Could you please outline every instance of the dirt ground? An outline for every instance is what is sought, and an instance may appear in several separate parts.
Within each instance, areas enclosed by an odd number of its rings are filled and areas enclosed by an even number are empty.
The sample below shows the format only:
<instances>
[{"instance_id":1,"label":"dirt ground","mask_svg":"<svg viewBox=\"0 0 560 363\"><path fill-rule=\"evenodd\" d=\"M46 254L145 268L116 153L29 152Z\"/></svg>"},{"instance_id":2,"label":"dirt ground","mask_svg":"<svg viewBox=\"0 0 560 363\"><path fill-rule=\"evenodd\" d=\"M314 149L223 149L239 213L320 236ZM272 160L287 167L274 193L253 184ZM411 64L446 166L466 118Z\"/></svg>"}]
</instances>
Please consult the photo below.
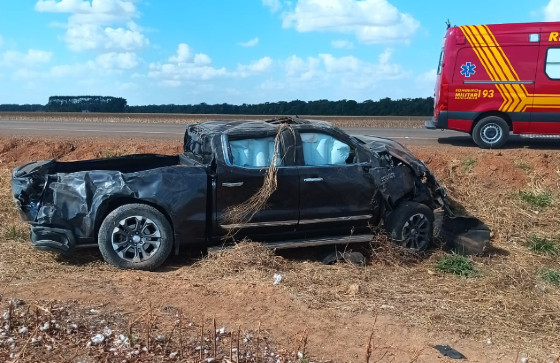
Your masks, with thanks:
<instances>
[{"instance_id":1,"label":"dirt ground","mask_svg":"<svg viewBox=\"0 0 560 363\"><path fill-rule=\"evenodd\" d=\"M31 249L28 243L26 225L20 221L10 196L10 171L14 166L33 160L54 158L73 160L150 152L172 154L181 152L180 142L115 139L49 139L0 137L0 292L5 321L12 299L21 299L30 307L61 304L81 313L87 327L86 338L75 340L72 347L35 342L24 333L18 333L21 344L12 349L0 331L0 358L17 360L9 352L24 352L19 361L32 361L33 356L52 361L95 361L100 358L116 362L109 345L87 347L88 336L107 325L122 332L133 331L136 322L155 322L150 327L171 333L179 318L168 311L180 312L189 328L190 356L175 355L166 350L158 361L197 361L196 337L216 321L218 330L224 326L228 332L242 331L242 344L253 344L253 361L296 361L297 352L303 353L300 362L366 362L368 343L371 351L371 362L452 362L434 349L433 345L449 345L466 356L468 362L516 362L527 356L530 362L551 362L560 355L560 287L539 278L541 269L560 270L558 255L543 255L528 249L528 238L536 234L557 242L559 237L560 161L558 149L525 149L481 150L474 147L411 147L412 151L426 163L448 190L449 194L470 213L482 219L492 230L492 246L484 256L472 258L479 274L469 278L443 273L435 268L436 262L450 254L436 248L420 258L401 258L388 248L368 248L368 261L365 268L342 263L331 266L322 265L315 257L317 250L311 249L273 253L252 244L243 244L231 251L200 258L183 253L173 258L158 272L124 271L106 265L96 250L84 250L71 258L63 258ZM552 201L550 206L534 206L519 196L528 193L548 193ZM135 358L156 361L153 355L140 349ZM282 274L282 281L274 286L273 275ZM100 318L111 313L118 313L119 317ZM222 349L228 350L228 341L224 337ZM254 355L267 353L266 359ZM176 332L172 340L178 345Z\"/></svg>"}]
</instances>

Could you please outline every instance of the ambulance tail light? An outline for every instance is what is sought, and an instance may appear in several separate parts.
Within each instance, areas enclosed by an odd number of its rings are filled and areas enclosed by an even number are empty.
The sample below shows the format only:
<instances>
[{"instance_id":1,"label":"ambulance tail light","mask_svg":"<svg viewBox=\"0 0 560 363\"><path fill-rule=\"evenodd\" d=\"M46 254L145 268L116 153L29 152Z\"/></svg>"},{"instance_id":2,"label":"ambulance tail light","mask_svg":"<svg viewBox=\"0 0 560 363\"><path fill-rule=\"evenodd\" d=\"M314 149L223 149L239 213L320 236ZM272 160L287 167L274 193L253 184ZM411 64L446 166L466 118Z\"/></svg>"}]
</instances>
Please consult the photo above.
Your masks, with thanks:
<instances>
[{"instance_id":1,"label":"ambulance tail light","mask_svg":"<svg viewBox=\"0 0 560 363\"><path fill-rule=\"evenodd\" d=\"M437 118L441 111L447 111L448 109L448 95L449 87L448 83L442 83L441 85L440 92L437 98L437 103L435 109L435 115L433 115Z\"/></svg>"}]
</instances>

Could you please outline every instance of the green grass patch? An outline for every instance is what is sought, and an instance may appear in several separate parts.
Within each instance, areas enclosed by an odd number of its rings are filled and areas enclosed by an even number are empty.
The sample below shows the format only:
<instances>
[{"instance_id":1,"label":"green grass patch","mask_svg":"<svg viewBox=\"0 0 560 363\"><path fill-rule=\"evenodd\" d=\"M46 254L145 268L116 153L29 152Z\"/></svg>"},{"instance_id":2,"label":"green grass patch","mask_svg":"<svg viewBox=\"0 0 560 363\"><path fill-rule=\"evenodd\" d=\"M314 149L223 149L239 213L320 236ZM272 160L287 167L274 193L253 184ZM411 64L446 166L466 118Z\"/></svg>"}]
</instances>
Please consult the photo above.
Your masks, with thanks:
<instances>
[{"instance_id":1,"label":"green grass patch","mask_svg":"<svg viewBox=\"0 0 560 363\"><path fill-rule=\"evenodd\" d=\"M529 163L523 160L516 160L514 164L516 168L518 168L526 172L528 172L532 170L533 168L533 166Z\"/></svg>"},{"instance_id":2,"label":"green grass patch","mask_svg":"<svg viewBox=\"0 0 560 363\"><path fill-rule=\"evenodd\" d=\"M464 256L453 254L444 257L437 261L435 268L441 272L450 273L461 276L468 277L472 277L478 275L479 273L472 260Z\"/></svg>"},{"instance_id":3,"label":"green grass patch","mask_svg":"<svg viewBox=\"0 0 560 363\"><path fill-rule=\"evenodd\" d=\"M542 208L551 206L553 204L553 200L552 193L548 191L539 192L529 191L520 191L519 194L521 200L529 204L534 207Z\"/></svg>"},{"instance_id":4,"label":"green grass patch","mask_svg":"<svg viewBox=\"0 0 560 363\"><path fill-rule=\"evenodd\" d=\"M463 161L463 167L465 170L466 171L470 171L475 167L477 160L471 157L469 157Z\"/></svg>"},{"instance_id":5,"label":"green grass patch","mask_svg":"<svg viewBox=\"0 0 560 363\"><path fill-rule=\"evenodd\" d=\"M13 225L9 225L3 234L6 239L18 242L24 242L28 240L29 232L25 229L19 228Z\"/></svg>"},{"instance_id":6,"label":"green grass patch","mask_svg":"<svg viewBox=\"0 0 560 363\"><path fill-rule=\"evenodd\" d=\"M539 271L539 275L542 280L553 285L559 286L560 284L560 271L554 269L550 269L546 268Z\"/></svg>"},{"instance_id":7,"label":"green grass patch","mask_svg":"<svg viewBox=\"0 0 560 363\"><path fill-rule=\"evenodd\" d=\"M556 256L560 255L560 248L559 244L555 241L549 238L536 236L537 235L532 235L528 237L528 245L530 250L537 253L545 255Z\"/></svg>"}]
</instances>

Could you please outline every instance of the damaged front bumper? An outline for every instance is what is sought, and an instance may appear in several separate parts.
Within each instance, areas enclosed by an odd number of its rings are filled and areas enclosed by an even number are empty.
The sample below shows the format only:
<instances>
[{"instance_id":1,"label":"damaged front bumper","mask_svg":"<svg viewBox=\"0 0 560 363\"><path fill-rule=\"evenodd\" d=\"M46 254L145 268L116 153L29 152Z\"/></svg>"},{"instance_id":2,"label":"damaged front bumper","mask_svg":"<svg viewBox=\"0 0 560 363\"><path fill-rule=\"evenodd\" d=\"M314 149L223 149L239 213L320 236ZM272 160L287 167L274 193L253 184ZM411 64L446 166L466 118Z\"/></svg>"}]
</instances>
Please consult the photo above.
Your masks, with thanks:
<instances>
[{"instance_id":1,"label":"damaged front bumper","mask_svg":"<svg viewBox=\"0 0 560 363\"><path fill-rule=\"evenodd\" d=\"M490 239L490 228L477 218L469 216L458 216L451 213L446 213L443 219L442 228L440 235L442 239L446 242L447 246L456 253L463 255L480 255L485 251Z\"/></svg>"}]
</instances>

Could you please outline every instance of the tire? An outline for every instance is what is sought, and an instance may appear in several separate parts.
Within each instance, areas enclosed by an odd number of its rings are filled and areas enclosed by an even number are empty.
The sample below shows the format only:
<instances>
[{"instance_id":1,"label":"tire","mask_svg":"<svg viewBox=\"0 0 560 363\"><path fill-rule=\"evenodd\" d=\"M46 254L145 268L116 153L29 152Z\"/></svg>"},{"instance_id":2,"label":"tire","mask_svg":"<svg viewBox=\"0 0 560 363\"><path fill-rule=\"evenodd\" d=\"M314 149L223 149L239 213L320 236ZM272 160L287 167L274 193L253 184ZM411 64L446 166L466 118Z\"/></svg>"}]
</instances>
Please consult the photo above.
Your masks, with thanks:
<instances>
[{"instance_id":1,"label":"tire","mask_svg":"<svg viewBox=\"0 0 560 363\"><path fill-rule=\"evenodd\" d=\"M480 120L473 129L472 136L475 143L481 148L486 149L502 147L507 141L510 129L505 120L497 116L488 116Z\"/></svg>"},{"instance_id":2,"label":"tire","mask_svg":"<svg viewBox=\"0 0 560 363\"><path fill-rule=\"evenodd\" d=\"M386 223L386 228L394 243L411 250L418 252L426 250L433 240L433 229L434 215L432 210L424 204L409 201L401 204L388 216Z\"/></svg>"},{"instance_id":3,"label":"tire","mask_svg":"<svg viewBox=\"0 0 560 363\"><path fill-rule=\"evenodd\" d=\"M102 223L98 235L98 243L101 254L107 263L124 269L154 270L163 264L170 254L173 248L174 240L172 228L166 217L156 209L150 206L142 204L127 204L117 208L108 214Z\"/></svg>"}]
</instances>

